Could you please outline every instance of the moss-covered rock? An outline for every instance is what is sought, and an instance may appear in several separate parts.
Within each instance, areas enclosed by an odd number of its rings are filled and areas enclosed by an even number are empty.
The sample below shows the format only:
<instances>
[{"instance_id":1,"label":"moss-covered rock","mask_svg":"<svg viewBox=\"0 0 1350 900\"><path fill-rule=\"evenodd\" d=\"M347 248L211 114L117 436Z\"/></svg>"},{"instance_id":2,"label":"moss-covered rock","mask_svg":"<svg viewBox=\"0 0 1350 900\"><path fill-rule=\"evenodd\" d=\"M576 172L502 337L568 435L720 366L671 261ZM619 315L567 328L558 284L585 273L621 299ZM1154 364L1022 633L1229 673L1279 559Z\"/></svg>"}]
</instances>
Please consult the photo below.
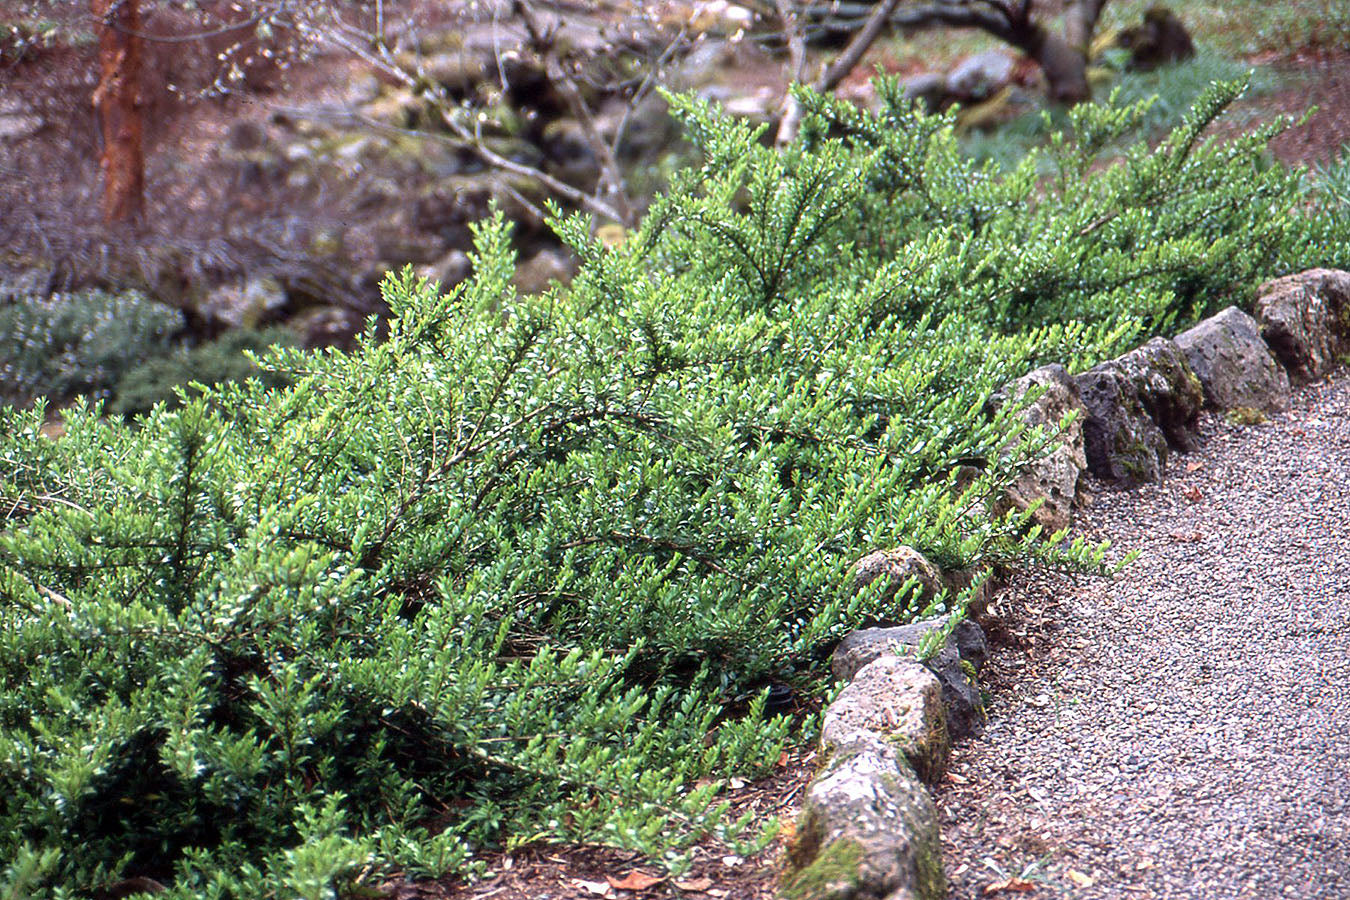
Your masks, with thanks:
<instances>
[{"instance_id":1,"label":"moss-covered rock","mask_svg":"<svg viewBox=\"0 0 1350 900\"><path fill-rule=\"evenodd\" d=\"M1203 387L1187 361L1185 355L1174 341L1156 336L1143 345L1119 357L1115 362L1129 377L1142 404L1162 432L1171 447L1184 451L1195 450L1198 416L1204 404Z\"/></svg>"},{"instance_id":2,"label":"moss-covered rock","mask_svg":"<svg viewBox=\"0 0 1350 900\"><path fill-rule=\"evenodd\" d=\"M789 850L789 868L783 882L783 893L791 900L861 900L873 898L913 898L917 900L937 900L946 896L946 882L942 868L937 813L930 796L897 749L882 740L861 741L837 750L807 789L795 840Z\"/></svg>"},{"instance_id":3,"label":"moss-covered rock","mask_svg":"<svg viewBox=\"0 0 1350 900\"><path fill-rule=\"evenodd\" d=\"M1086 456L1089 470L1100 478L1126 484L1160 481L1164 472L1169 448L1164 434L1150 416L1129 373L1116 362L1111 361L1095 367L1074 378L1087 413L1083 426Z\"/></svg>"}]
</instances>

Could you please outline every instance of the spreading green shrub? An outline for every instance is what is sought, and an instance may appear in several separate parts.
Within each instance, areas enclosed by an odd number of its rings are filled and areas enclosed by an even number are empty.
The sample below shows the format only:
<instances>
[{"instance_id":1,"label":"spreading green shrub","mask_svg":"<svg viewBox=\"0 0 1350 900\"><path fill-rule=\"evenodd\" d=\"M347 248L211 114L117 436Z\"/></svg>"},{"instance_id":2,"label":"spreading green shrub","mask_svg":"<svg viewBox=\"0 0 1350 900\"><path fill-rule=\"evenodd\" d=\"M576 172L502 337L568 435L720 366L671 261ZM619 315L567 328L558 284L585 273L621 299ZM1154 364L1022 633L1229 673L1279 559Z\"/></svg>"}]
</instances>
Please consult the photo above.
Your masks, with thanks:
<instances>
[{"instance_id":1,"label":"spreading green shrub","mask_svg":"<svg viewBox=\"0 0 1350 900\"><path fill-rule=\"evenodd\" d=\"M110 293L98 289L46 296L24 295L0 298L0 402L26 402L40 396L66 400L78 394L99 398L107 397L124 373L146 360L169 353L184 327L183 313L134 291Z\"/></svg>"},{"instance_id":2,"label":"spreading green shrub","mask_svg":"<svg viewBox=\"0 0 1350 900\"><path fill-rule=\"evenodd\" d=\"M179 392L196 393L193 384L210 385L260 376L269 387L281 387L287 382L283 375L262 372L247 354L262 353L274 345L293 346L297 343L293 334L284 328L277 327L260 330L238 329L228 331L218 339L192 347L179 347L169 355L149 360L129 370L117 383L109 408L111 412L125 416L143 415L161 402L175 408L180 402Z\"/></svg>"},{"instance_id":3,"label":"spreading green shrub","mask_svg":"<svg viewBox=\"0 0 1350 900\"><path fill-rule=\"evenodd\" d=\"M1250 80L1248 93L1258 95L1272 92L1279 83L1268 69L1255 69L1202 48L1195 57L1147 71L1129 71L1125 69L1130 52L1120 49L1108 52L1108 64L1117 69L1115 86L1110 89L1112 102L1124 106L1146 103L1146 108L1135 129L1142 135L1153 136L1170 131L1183 123L1199 97L1216 81ZM1053 133L1063 128L1065 111L1036 109L1022 114L996 128L969 132L962 137L963 151L978 163L992 161L1004 169L1013 169L1034 149L1042 147ZM1042 174L1049 168L1049 160L1041 156L1045 164Z\"/></svg>"},{"instance_id":4,"label":"spreading green shrub","mask_svg":"<svg viewBox=\"0 0 1350 900\"><path fill-rule=\"evenodd\" d=\"M264 366L290 385L273 390L257 379L207 388L175 411L159 406L133 428L77 408L58 442L40 437L41 410L0 415L0 833L0 894L77 897L127 876L156 877L177 897L332 897L359 879L472 872L479 851L545 837L634 847L679 870L684 847L709 835L746 850L768 836L714 802L720 779L766 771L793 736L793 724L766 705L767 687L786 682L807 698L829 692L824 659L848 629L925 614L914 592L851 591L848 564L869 550L909 543L950 566L1029 562L1099 568L1102 549L1049 542L1020 515L993 515L990 499L1054 436L1021 430L1012 404L990 413L989 397L1009 379L1048 359L1082 368L1138 339L1140 329L1184 315L1305 258L1296 176L1260 164L1260 139L1210 146L1197 135L1236 89L1219 89L1168 143L1085 180L1095 149L1140 112L1084 108L1054 152L1063 177L1038 185L1032 165L1005 178L961 160L949 120L915 115L892 88L879 118L811 96L802 140L783 154L761 146L758 133L686 98L672 101L704 155L619 249L601 246L578 217L554 223L583 261L573 285L534 298L514 295L508 230L497 220L479 227L474 277L442 297L407 274L387 280L388 338L369 333L352 352L274 349Z\"/></svg>"}]
</instances>

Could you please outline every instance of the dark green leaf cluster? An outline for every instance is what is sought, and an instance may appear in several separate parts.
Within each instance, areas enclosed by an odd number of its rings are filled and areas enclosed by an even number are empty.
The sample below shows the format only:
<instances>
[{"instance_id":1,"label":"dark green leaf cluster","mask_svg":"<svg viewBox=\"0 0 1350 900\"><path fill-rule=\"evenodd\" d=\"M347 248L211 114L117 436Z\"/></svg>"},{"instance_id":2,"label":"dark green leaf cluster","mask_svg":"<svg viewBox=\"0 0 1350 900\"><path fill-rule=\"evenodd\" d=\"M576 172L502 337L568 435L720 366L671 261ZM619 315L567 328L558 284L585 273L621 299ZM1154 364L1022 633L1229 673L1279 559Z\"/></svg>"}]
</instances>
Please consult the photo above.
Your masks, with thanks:
<instances>
[{"instance_id":1,"label":"dark green leaf cluster","mask_svg":"<svg viewBox=\"0 0 1350 900\"><path fill-rule=\"evenodd\" d=\"M261 376L271 387L284 386L285 378L274 373L263 373L253 361L250 355L260 353L275 345L293 346L297 343L292 333L283 328L275 327L260 330L237 329L227 332L218 339L192 347L180 346L168 355L147 360L127 371L117 383L109 408L111 412L127 416L143 415L162 403L175 407L180 401L179 392L196 393L199 389L193 385L209 385Z\"/></svg>"},{"instance_id":2,"label":"dark green leaf cluster","mask_svg":"<svg viewBox=\"0 0 1350 900\"><path fill-rule=\"evenodd\" d=\"M720 779L772 767L795 727L767 703L769 685L786 682L803 698L826 693L823 659L848 629L925 613L916 591L851 590L849 564L868 551L909 543L949 567L1030 561L1099 568L1103 550L1044 539L1023 514L995 515L991 498L1054 437L1022 429L1012 404L991 413L990 396L1011 378L1047 359L1085 367L1137 337L1141 328L1264 273L1298 245L1283 174L1260 167L1256 143L1201 147L1196 135L1231 92L1220 92L1168 143L1084 182L1099 135L1129 123L1130 111L1085 111L1057 150L1064 177L1039 184L1029 168L1002 179L959 160L948 119L925 119L893 104L876 118L810 96L804 140L781 154L760 146L759 134L685 98L674 99L704 155L618 249L596 243L579 217L555 223L583 261L570 290L516 297L508 231L498 220L478 228L474 277L445 295L404 273L384 286L394 317L382 341L373 328L351 353L273 349L262 362L286 387L253 379L206 389L173 411L160 405L132 428L77 408L59 442L39 435L42 409L0 417L0 859L0 893L76 897L127 876L156 877L178 897L333 897L355 878L472 872L479 851L544 836L633 847L679 869L684 848L708 835L745 850L770 836L715 802ZM1226 231L1247 223L1288 251L1255 253Z\"/></svg>"}]
</instances>

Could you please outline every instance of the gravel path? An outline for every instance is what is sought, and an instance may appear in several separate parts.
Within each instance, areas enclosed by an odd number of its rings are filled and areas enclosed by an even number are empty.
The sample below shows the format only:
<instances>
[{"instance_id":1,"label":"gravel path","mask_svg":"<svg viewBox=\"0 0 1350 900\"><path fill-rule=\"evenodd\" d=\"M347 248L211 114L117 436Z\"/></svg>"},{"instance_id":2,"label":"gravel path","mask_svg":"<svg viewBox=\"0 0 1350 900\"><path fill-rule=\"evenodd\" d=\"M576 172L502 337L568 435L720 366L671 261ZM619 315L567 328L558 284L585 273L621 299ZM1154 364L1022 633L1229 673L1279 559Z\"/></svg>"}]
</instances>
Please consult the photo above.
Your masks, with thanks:
<instances>
[{"instance_id":1,"label":"gravel path","mask_svg":"<svg viewBox=\"0 0 1350 900\"><path fill-rule=\"evenodd\" d=\"M1212 418L1205 422L1206 445L1195 454L1171 458L1167 483L1130 492L1101 492L1077 524L1080 534L1144 552L1135 564L1111 582L1047 576L1019 583L1005 597L1021 648L1002 650L1004 686L995 685L988 734L957 749L950 783L939 795L952 897L1193 898L1350 899L1350 376L1298 391L1290 412L1261 425L1241 427Z\"/></svg>"}]
</instances>

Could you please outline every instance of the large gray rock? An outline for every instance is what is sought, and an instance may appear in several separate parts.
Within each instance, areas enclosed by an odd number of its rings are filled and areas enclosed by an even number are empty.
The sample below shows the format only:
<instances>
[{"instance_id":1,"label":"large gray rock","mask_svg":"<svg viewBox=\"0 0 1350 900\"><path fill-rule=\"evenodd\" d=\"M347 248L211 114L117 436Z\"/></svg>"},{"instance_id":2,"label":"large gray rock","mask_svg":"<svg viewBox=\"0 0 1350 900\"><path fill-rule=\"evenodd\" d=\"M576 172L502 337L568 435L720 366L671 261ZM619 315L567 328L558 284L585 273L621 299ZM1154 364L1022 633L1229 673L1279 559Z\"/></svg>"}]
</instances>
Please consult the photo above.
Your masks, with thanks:
<instances>
[{"instance_id":1,"label":"large gray rock","mask_svg":"<svg viewBox=\"0 0 1350 900\"><path fill-rule=\"evenodd\" d=\"M920 662L894 655L885 655L875 659L859 671L825 711L820 742L826 752L833 752L855 744L879 738L900 749L921 779L930 784L937 784L945 773L950 749L941 685L937 677Z\"/></svg>"},{"instance_id":2,"label":"large gray rock","mask_svg":"<svg viewBox=\"0 0 1350 900\"><path fill-rule=\"evenodd\" d=\"M1179 450L1188 451L1195 449L1198 417L1204 403L1204 394L1202 386L1177 343L1165 338L1155 337L1145 344L1125 354L1115 361L1131 380L1145 409L1163 433L1171 446Z\"/></svg>"},{"instance_id":3,"label":"large gray rock","mask_svg":"<svg viewBox=\"0 0 1350 900\"><path fill-rule=\"evenodd\" d=\"M1160 481L1164 473L1168 451L1167 441L1162 431L1150 416L1129 373L1116 362L1112 361L1097 366L1077 376L1074 380L1087 413L1083 426L1086 459L1089 471L1100 478L1125 484Z\"/></svg>"},{"instance_id":4,"label":"large gray rock","mask_svg":"<svg viewBox=\"0 0 1350 900\"><path fill-rule=\"evenodd\" d=\"M940 685L948 733L952 739L960 739L978 732L983 724L985 715L977 677L988 657L988 648L982 629L968 618L959 623L934 654L922 664L935 675ZM851 680L875 661L887 658L916 659L920 644L927 635L944 627L947 620L942 618L891 628L870 628L853 632L838 645L831 658L832 672L838 680Z\"/></svg>"},{"instance_id":5,"label":"large gray rock","mask_svg":"<svg viewBox=\"0 0 1350 900\"><path fill-rule=\"evenodd\" d=\"M927 111L936 112L943 108L948 102L947 76L936 72L922 72L900 80L901 93L906 97L922 103Z\"/></svg>"},{"instance_id":6,"label":"large gray rock","mask_svg":"<svg viewBox=\"0 0 1350 900\"><path fill-rule=\"evenodd\" d=\"M1068 526L1073 505L1077 502L1079 478L1087 466L1082 426L1085 410L1075 384L1062 365L1052 364L1034 370L1011 384L1007 389L990 400L995 410L1005 403L1021 401L1032 389L1044 389L1044 393L1023 411L1022 417L1030 426L1043 428L1051 434L1059 432L1049 452L1040 459L1026 466L1012 484L999 506L1003 508L1026 509L1038 499L1045 501L1033 514L1033 519L1049 533ZM1061 433L1059 426L1065 415L1072 412L1077 416Z\"/></svg>"},{"instance_id":7,"label":"large gray rock","mask_svg":"<svg viewBox=\"0 0 1350 900\"><path fill-rule=\"evenodd\" d=\"M1316 269L1268 282L1261 286L1255 306L1255 318L1259 322L1262 336L1277 359L1284 365L1295 380L1304 383L1322 378L1335 368L1341 355L1350 349L1350 272L1324 269Z\"/></svg>"},{"instance_id":8,"label":"large gray rock","mask_svg":"<svg viewBox=\"0 0 1350 900\"><path fill-rule=\"evenodd\" d=\"M942 573L938 567L917 551L907 546L902 546L892 549L875 551L863 557L853 564L850 573L853 592L860 591L880 579L882 584L882 602L890 602L902 588L913 579L918 591L917 600L921 603L929 602L938 596L946 587Z\"/></svg>"},{"instance_id":9,"label":"large gray rock","mask_svg":"<svg viewBox=\"0 0 1350 900\"><path fill-rule=\"evenodd\" d=\"M546 169L549 173L573 185L588 191L594 190L601 173L601 162L586 136L585 129L577 120L562 117L551 122L544 128L542 142L547 161Z\"/></svg>"},{"instance_id":10,"label":"large gray rock","mask_svg":"<svg viewBox=\"0 0 1350 900\"><path fill-rule=\"evenodd\" d=\"M897 748L880 739L853 744L834 753L805 791L796 833L788 853L788 869L781 891L788 900L942 900L946 895L937 812L930 797Z\"/></svg>"},{"instance_id":11,"label":"large gray rock","mask_svg":"<svg viewBox=\"0 0 1350 900\"><path fill-rule=\"evenodd\" d=\"M1235 307L1229 307L1178 336L1176 341L1202 385L1207 405L1223 410L1247 408L1270 412L1285 410L1289 404L1290 386L1288 375L1274 359L1262 338L1256 321Z\"/></svg>"},{"instance_id":12,"label":"large gray rock","mask_svg":"<svg viewBox=\"0 0 1350 900\"><path fill-rule=\"evenodd\" d=\"M946 87L949 94L964 101L987 99L1011 81L1017 64L1013 57L1000 51L991 50L972 55L956 65L947 75Z\"/></svg>"},{"instance_id":13,"label":"large gray rock","mask_svg":"<svg viewBox=\"0 0 1350 900\"><path fill-rule=\"evenodd\" d=\"M542 293L555 283L566 284L570 282L576 270L574 261L562 251L543 249L517 265L512 281L517 290L524 294L537 294Z\"/></svg>"}]
</instances>

